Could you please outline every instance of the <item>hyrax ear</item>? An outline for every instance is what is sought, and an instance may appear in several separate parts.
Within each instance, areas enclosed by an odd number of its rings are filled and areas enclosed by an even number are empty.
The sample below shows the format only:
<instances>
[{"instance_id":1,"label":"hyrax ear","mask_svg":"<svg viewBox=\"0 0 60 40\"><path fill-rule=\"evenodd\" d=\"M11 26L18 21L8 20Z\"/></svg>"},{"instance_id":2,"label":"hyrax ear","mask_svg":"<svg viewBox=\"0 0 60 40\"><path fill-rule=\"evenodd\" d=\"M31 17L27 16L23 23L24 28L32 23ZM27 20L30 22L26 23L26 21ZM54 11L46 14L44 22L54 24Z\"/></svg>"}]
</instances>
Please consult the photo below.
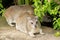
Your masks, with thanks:
<instances>
[{"instance_id":1,"label":"hyrax ear","mask_svg":"<svg viewBox=\"0 0 60 40\"><path fill-rule=\"evenodd\" d=\"M35 16L35 20L38 21L38 16Z\"/></svg>"}]
</instances>

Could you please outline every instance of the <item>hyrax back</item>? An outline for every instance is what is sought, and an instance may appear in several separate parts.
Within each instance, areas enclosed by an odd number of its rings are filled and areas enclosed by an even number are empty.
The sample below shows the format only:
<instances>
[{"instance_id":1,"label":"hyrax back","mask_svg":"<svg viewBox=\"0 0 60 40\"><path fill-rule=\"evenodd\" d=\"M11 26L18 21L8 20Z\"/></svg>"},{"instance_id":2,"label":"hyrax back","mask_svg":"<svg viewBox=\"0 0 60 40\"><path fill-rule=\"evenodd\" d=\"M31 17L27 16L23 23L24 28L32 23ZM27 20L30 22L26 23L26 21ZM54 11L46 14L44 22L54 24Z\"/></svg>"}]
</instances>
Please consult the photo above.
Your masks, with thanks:
<instances>
[{"instance_id":1,"label":"hyrax back","mask_svg":"<svg viewBox=\"0 0 60 40\"><path fill-rule=\"evenodd\" d=\"M28 12L30 14L34 14L33 9L33 7L29 5L23 5L19 6L15 5L10 7L5 11L5 14L4 15L7 21L10 26L15 26L10 24L12 23L15 23L15 19L23 13Z\"/></svg>"}]
</instances>

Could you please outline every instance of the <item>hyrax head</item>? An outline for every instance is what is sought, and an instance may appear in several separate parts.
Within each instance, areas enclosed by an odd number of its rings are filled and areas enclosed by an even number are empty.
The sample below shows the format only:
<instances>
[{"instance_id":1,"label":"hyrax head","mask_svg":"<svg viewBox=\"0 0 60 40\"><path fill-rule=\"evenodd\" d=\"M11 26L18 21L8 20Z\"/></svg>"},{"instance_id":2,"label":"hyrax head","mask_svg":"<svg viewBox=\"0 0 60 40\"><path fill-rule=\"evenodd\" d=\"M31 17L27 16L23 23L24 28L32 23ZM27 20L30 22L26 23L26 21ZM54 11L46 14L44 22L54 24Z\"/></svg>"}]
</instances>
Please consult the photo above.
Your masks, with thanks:
<instances>
[{"instance_id":1,"label":"hyrax head","mask_svg":"<svg viewBox=\"0 0 60 40\"><path fill-rule=\"evenodd\" d=\"M27 17L28 21L28 25L32 27L32 28L36 28L36 25L38 21L38 17L36 16L30 16L32 17Z\"/></svg>"}]
</instances>

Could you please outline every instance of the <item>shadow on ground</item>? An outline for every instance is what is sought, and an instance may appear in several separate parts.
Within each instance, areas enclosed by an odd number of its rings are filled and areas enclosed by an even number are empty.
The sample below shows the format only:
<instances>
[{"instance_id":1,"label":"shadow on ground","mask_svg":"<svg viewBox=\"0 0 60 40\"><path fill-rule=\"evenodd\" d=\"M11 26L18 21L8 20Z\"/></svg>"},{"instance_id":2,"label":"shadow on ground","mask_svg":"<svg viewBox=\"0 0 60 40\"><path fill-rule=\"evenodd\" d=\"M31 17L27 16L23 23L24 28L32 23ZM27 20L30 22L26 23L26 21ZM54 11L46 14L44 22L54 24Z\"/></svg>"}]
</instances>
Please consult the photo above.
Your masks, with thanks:
<instances>
[{"instance_id":1,"label":"shadow on ground","mask_svg":"<svg viewBox=\"0 0 60 40\"><path fill-rule=\"evenodd\" d=\"M41 34L36 35L36 38L33 38L21 32L16 30L15 27L10 27L7 23L4 17L0 17L0 40L60 40L60 37L56 37L55 38L54 33L57 31L52 29L52 28L44 26L42 26L43 32L46 34L44 35L39 35Z\"/></svg>"}]
</instances>

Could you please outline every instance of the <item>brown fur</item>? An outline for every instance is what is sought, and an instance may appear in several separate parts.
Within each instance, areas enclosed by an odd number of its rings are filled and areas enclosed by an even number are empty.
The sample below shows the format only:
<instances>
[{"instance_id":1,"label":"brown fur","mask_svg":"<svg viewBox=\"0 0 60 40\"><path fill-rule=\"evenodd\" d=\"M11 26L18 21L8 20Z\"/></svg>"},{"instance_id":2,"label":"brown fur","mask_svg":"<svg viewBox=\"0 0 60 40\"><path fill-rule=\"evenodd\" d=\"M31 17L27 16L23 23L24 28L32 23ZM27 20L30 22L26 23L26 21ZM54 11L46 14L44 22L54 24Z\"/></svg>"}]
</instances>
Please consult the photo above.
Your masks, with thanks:
<instances>
[{"instance_id":1,"label":"brown fur","mask_svg":"<svg viewBox=\"0 0 60 40\"><path fill-rule=\"evenodd\" d=\"M7 21L10 26L15 26L10 23L16 23L16 29L23 32L28 34L33 37L35 36L34 33L36 33L38 31L42 34L43 34L41 29L40 28L41 25L40 24L38 21L37 15L36 17L34 14L33 7L32 7L28 5L24 5L20 6L14 5L16 6L12 6L7 9L4 15ZM36 23L37 22L39 23Z\"/></svg>"}]
</instances>

